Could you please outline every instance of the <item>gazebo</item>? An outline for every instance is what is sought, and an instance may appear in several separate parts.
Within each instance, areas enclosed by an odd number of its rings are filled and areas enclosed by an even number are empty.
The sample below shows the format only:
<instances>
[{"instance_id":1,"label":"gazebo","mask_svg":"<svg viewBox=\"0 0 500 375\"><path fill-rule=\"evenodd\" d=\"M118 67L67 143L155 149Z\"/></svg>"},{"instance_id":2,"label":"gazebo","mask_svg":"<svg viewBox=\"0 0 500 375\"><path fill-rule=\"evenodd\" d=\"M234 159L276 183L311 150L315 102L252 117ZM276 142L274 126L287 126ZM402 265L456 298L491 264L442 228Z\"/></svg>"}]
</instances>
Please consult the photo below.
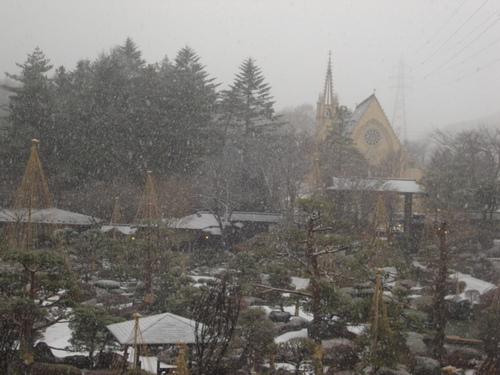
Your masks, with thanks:
<instances>
[{"instance_id":1,"label":"gazebo","mask_svg":"<svg viewBox=\"0 0 500 375\"><path fill-rule=\"evenodd\" d=\"M203 326L194 321L171 313L160 314L142 317L135 313L134 319L124 322L112 324L107 326L108 331L112 334L118 343L123 346L127 355L129 347L134 349L134 356L138 356L138 352L137 347L156 348L161 348L169 346L177 345L181 342L191 346L195 344L196 340L195 329L199 329ZM159 361L157 363L157 372L161 374L165 367L174 367L161 365Z\"/></svg>"},{"instance_id":2,"label":"gazebo","mask_svg":"<svg viewBox=\"0 0 500 375\"><path fill-rule=\"evenodd\" d=\"M141 335L141 344L149 346L154 346L173 345L181 340L191 345L195 343L195 332L196 322L192 320L170 313L160 314L142 317L139 320L139 328ZM109 325L108 324L107 328L119 343L124 346L133 346L135 337L134 332L136 319Z\"/></svg>"},{"instance_id":3,"label":"gazebo","mask_svg":"<svg viewBox=\"0 0 500 375\"><path fill-rule=\"evenodd\" d=\"M424 196L425 192L420 187L415 179L395 179L373 178L333 178L333 184L325 189L328 191L380 191L395 193L404 197L404 232L409 233L411 229L413 208L413 196Z\"/></svg>"}]
</instances>

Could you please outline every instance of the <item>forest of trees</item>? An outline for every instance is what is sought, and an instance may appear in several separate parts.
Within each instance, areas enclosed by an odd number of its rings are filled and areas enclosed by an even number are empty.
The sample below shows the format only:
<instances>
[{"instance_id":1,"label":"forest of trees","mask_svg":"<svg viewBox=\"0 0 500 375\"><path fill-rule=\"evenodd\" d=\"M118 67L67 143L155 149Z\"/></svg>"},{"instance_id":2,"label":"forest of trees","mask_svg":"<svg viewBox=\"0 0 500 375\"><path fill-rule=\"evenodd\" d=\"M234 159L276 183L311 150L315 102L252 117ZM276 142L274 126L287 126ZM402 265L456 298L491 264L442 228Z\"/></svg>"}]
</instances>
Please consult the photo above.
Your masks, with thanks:
<instances>
[{"instance_id":1,"label":"forest of trees","mask_svg":"<svg viewBox=\"0 0 500 375\"><path fill-rule=\"evenodd\" d=\"M40 154L57 207L106 218L110 216L114 197L121 196L125 216L129 221L136 209L138 192L148 170L153 172L165 195L160 198L172 215L172 205L166 201L178 201L176 215L195 208L217 208L223 195L226 210L240 209L260 211L278 211L297 196L297 187L307 170L305 149L309 139L305 134L283 125L274 109L270 86L254 60L250 57L242 63L233 83L227 90L219 90L219 83L209 75L196 53L189 47L182 48L172 60L165 57L160 63L146 64L137 45L129 38L121 45L91 61L81 59L73 70L61 66L54 70L49 60L38 47L20 67L20 74L6 74L9 79L2 87L9 95L6 117L2 119L6 134L1 139L0 163L4 172L0 205L6 207L10 205L29 153L29 140L40 139ZM287 184L286 188L276 189L276 184ZM293 161L286 159L289 152L294 154Z\"/></svg>"}]
</instances>

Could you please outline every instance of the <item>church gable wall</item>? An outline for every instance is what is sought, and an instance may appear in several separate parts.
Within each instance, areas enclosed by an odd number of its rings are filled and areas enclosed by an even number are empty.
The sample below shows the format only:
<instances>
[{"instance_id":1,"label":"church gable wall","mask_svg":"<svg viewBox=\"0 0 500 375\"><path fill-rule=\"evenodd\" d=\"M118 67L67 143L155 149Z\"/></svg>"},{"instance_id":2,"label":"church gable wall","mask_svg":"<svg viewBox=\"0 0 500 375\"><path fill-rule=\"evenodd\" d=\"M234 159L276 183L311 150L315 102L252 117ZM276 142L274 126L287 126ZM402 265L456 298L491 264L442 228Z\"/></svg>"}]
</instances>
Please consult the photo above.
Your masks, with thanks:
<instances>
[{"instance_id":1,"label":"church gable wall","mask_svg":"<svg viewBox=\"0 0 500 375\"><path fill-rule=\"evenodd\" d=\"M351 136L357 148L362 152L372 165L376 165L383 161L389 154L401 152L402 148L400 143L386 117L376 98L372 98L370 104L357 123L354 127Z\"/></svg>"}]
</instances>

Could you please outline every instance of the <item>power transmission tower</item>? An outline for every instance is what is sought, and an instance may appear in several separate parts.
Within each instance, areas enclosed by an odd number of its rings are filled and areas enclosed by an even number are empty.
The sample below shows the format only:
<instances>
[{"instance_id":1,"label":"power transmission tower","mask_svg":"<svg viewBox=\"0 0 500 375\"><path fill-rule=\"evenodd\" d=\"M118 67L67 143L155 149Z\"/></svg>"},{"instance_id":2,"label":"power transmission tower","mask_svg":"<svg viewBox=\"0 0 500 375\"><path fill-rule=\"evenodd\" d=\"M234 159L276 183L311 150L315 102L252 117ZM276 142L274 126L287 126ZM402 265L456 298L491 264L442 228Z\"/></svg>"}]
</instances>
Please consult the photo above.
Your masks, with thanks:
<instances>
[{"instance_id":1,"label":"power transmission tower","mask_svg":"<svg viewBox=\"0 0 500 375\"><path fill-rule=\"evenodd\" d=\"M405 69L404 60L402 56L399 63L399 66L397 80L397 86L396 97L392 121L392 125L396 132L398 136L403 142L407 142L406 118L405 97L406 82L405 79Z\"/></svg>"}]
</instances>

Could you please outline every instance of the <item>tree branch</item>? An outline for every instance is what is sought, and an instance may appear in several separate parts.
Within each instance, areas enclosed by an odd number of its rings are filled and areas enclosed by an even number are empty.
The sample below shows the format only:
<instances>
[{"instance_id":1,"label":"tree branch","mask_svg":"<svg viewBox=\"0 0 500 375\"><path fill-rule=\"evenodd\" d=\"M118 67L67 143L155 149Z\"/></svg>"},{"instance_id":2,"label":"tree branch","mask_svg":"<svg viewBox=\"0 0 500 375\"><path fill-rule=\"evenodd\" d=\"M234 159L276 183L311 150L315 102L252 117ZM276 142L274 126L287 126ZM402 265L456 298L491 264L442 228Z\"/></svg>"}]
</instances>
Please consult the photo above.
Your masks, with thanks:
<instances>
[{"instance_id":1,"label":"tree branch","mask_svg":"<svg viewBox=\"0 0 500 375\"><path fill-rule=\"evenodd\" d=\"M265 291L260 293L264 293L274 291L282 293L287 293L302 296L307 298L311 298L312 294L307 293L299 291L277 288L261 284L254 284L254 286L260 289L265 289Z\"/></svg>"},{"instance_id":2,"label":"tree branch","mask_svg":"<svg viewBox=\"0 0 500 375\"><path fill-rule=\"evenodd\" d=\"M326 254L331 254L340 252L349 249L349 246L343 246L339 247L336 247L338 248L333 247L322 251L316 252L311 255L315 256L320 256Z\"/></svg>"}]
</instances>

